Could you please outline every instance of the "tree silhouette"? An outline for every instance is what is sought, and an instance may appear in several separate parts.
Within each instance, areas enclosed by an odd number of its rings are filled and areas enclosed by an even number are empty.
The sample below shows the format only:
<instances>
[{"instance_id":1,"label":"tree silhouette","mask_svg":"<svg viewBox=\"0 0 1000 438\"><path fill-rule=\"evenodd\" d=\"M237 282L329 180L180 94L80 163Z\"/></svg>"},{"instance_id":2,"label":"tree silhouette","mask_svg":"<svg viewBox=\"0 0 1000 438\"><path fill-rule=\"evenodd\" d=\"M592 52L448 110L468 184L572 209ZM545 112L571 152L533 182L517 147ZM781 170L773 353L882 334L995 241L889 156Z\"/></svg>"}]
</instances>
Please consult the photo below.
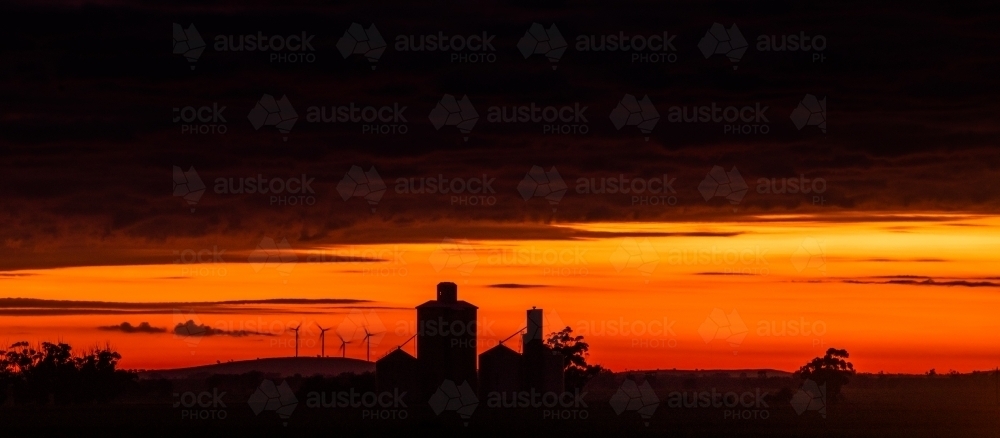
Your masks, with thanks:
<instances>
[{"instance_id":1,"label":"tree silhouette","mask_svg":"<svg viewBox=\"0 0 1000 438\"><path fill-rule=\"evenodd\" d=\"M0 387L5 388L0 398L6 398L6 388L12 388L16 402L57 403L107 401L118 395L137 380L137 373L115 369L121 356L110 348L95 348L79 356L74 356L70 344L43 342L38 348L23 341L12 344L7 351L0 350Z\"/></svg>"},{"instance_id":2,"label":"tree silhouette","mask_svg":"<svg viewBox=\"0 0 1000 438\"><path fill-rule=\"evenodd\" d=\"M573 330L567 326L562 331L551 333L545 343L555 351L562 353L565 358L565 386L567 390L580 389L590 379L603 370L601 366L588 364L586 359L589 355L589 344L584 341L584 336L572 336Z\"/></svg>"},{"instance_id":3,"label":"tree silhouette","mask_svg":"<svg viewBox=\"0 0 1000 438\"><path fill-rule=\"evenodd\" d=\"M812 380L820 385L826 384L827 397L831 401L837 401L840 395L841 388L849 382L849 378L855 374L853 364L844 360L849 357L849 353L844 349L829 348L824 356L815 358L798 370L795 374L799 378Z\"/></svg>"}]
</instances>

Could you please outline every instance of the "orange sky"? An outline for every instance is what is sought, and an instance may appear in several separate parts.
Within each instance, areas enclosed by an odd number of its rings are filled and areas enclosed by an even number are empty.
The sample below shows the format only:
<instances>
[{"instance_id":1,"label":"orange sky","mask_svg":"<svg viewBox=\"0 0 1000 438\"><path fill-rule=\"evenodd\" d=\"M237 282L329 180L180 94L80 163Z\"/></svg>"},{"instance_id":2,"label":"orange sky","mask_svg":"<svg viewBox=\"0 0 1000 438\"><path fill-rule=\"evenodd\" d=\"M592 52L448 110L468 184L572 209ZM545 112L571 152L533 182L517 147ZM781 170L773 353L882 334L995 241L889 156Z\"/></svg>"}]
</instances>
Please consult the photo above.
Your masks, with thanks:
<instances>
[{"instance_id":1,"label":"orange sky","mask_svg":"<svg viewBox=\"0 0 1000 438\"><path fill-rule=\"evenodd\" d=\"M362 307L321 305L245 306L235 313L174 312L124 315L6 316L0 319L0 342L62 340L79 349L109 342L123 354L122 366L133 368L165 368L260 357L289 356L294 351L291 328L303 321L301 355L319 355L317 323L333 327L352 342L346 349L349 357L365 358L358 327L365 325L381 333L372 340L373 359L414 334L415 305L432 298L437 281L458 282L460 298L479 306L481 351L524 326L524 310L534 306L544 309L549 327L570 325L591 344L591 360L616 370L647 368L774 368L792 371L829 347L846 348L859 371L912 372L989 369L1000 364L1000 280L997 273L1000 250L1000 217L954 215L908 216L848 220L791 216L758 217L749 222L589 224L554 225L635 236L655 236L575 240L481 241L457 239L439 244L362 245L299 250L295 264L253 266L245 253L225 253L224 263L81 267L9 272L0 281L3 297L136 302L177 302L283 298L349 298L375 301ZM189 318L218 329L264 331L271 336L181 338L171 334L172 326ZM123 333L96 328L126 322L166 328L167 333ZM334 255L385 259L380 263L317 263ZM730 338L719 325L727 321L745 325ZM327 355L339 354L339 340L328 333ZM707 232L710 236L661 236L673 232ZM512 283L523 287L489 287Z\"/></svg>"}]
</instances>

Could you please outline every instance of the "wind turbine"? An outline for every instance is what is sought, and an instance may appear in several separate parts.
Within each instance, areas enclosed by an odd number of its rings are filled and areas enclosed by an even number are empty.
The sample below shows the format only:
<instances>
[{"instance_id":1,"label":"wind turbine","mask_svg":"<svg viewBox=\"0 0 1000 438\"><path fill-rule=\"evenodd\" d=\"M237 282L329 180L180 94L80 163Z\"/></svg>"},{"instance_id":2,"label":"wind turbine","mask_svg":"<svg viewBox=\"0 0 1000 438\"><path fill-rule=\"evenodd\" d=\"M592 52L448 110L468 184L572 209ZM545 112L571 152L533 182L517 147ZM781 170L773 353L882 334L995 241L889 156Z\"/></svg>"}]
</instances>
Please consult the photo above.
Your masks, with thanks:
<instances>
[{"instance_id":1,"label":"wind turbine","mask_svg":"<svg viewBox=\"0 0 1000 438\"><path fill-rule=\"evenodd\" d=\"M317 323L316 322L317 328L318 326L320 330L321 352L321 357L325 357L325 332L329 330L331 328L324 328Z\"/></svg>"},{"instance_id":2,"label":"wind turbine","mask_svg":"<svg viewBox=\"0 0 1000 438\"><path fill-rule=\"evenodd\" d=\"M341 352L342 350L342 357L346 359L346 344L350 344L350 341L345 341L345 339L341 336L339 332L334 332L338 335L337 336L341 342L340 347Z\"/></svg>"},{"instance_id":3,"label":"wind turbine","mask_svg":"<svg viewBox=\"0 0 1000 438\"><path fill-rule=\"evenodd\" d=\"M381 334L381 332L377 333L372 333L368 331L367 326L362 327L364 328L365 335L363 339L363 342L367 342L367 359L370 363L370 338L371 336Z\"/></svg>"},{"instance_id":4,"label":"wind turbine","mask_svg":"<svg viewBox=\"0 0 1000 438\"><path fill-rule=\"evenodd\" d=\"M295 333L295 357L298 357L299 336L299 330L302 324L300 321L300 324L296 327L292 329Z\"/></svg>"}]
</instances>

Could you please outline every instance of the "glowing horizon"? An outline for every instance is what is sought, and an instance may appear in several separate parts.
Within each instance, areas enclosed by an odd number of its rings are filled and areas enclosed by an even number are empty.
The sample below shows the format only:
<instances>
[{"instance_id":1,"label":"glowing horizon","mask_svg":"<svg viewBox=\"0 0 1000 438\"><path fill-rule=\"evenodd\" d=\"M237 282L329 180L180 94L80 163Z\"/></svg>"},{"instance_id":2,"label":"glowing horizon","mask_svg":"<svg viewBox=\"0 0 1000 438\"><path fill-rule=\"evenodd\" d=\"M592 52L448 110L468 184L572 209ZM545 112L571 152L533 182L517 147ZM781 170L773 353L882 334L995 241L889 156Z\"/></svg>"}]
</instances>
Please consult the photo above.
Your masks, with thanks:
<instances>
[{"instance_id":1,"label":"glowing horizon","mask_svg":"<svg viewBox=\"0 0 1000 438\"><path fill-rule=\"evenodd\" d=\"M345 305L251 305L191 315L202 324L229 331L264 327L264 335L181 338L171 332L187 316L183 309L162 313L8 316L0 328L8 341L65 341L79 349L109 341L123 354L123 367L151 369L201 365L230 360L292 356L293 341L288 327L304 321L302 356L319 355L317 324L339 327L358 315L385 331L372 346L373 360L414 333L414 306L432 298L435 283L454 280L459 286L459 298L480 306L480 353L523 326L524 311L534 306L546 310L546 333L567 324L591 344L591 360L617 371L628 369L721 369L768 368L791 371L830 347L847 348L858 371L922 373L929 369L967 371L995 368L999 358L1000 324L992 311L1000 307L1000 283L994 272L1000 247L1000 216L911 214L856 221L817 220L801 215L758 216L752 221L715 222L558 224L553 226L624 236L552 240L455 239L440 243L325 245L281 252L296 255L294 263L255 264L246 251L226 252L224 262L71 267L6 271L4 297L144 303L173 303L286 298L371 300L365 303ZM727 320L738 317L746 327L730 337L706 329L706 320L721 313ZM97 327L146 322L167 332L126 334ZM348 357L364 358L365 350L358 340L348 346ZM340 354L335 336L327 338L327 355ZM792 327L806 326L808 333L792 335Z\"/></svg>"}]
</instances>

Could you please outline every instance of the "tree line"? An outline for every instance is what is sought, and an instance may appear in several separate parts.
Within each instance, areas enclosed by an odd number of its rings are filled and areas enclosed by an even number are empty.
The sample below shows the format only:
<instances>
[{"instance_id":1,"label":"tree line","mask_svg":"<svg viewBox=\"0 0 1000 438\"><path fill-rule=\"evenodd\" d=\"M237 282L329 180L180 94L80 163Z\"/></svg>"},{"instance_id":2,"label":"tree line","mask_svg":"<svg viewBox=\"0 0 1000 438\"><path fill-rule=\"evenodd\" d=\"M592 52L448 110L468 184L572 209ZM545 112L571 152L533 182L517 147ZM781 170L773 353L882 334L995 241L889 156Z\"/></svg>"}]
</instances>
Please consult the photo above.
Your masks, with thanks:
<instances>
[{"instance_id":1,"label":"tree line","mask_svg":"<svg viewBox=\"0 0 1000 438\"><path fill-rule=\"evenodd\" d=\"M116 397L138 381L137 372L117 369L121 356L109 346L93 348L80 354L74 354L69 344L44 342L34 346L24 341L13 343L7 350L0 350L0 403L7 402L10 397L14 403L62 404L71 403L106 402Z\"/></svg>"}]
</instances>

